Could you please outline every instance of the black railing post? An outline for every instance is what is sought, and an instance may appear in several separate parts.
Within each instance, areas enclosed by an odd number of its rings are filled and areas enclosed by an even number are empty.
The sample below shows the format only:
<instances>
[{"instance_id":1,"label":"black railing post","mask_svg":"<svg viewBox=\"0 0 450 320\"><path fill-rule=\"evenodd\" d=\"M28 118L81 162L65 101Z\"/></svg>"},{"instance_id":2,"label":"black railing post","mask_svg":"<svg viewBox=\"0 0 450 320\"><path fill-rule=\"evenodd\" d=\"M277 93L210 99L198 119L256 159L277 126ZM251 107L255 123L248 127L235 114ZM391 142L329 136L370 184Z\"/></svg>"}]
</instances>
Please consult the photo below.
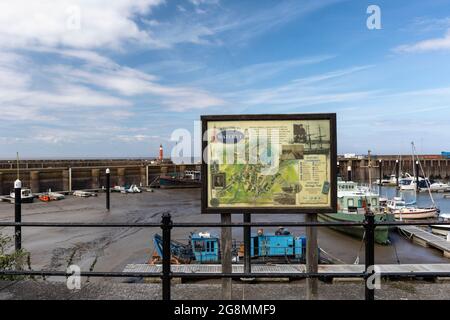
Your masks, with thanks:
<instances>
[{"instance_id":1,"label":"black railing post","mask_svg":"<svg viewBox=\"0 0 450 320\"><path fill-rule=\"evenodd\" d=\"M374 255L375 255L374 250L375 243L374 238L374 232L375 226L374 219L374 215L370 209L370 204L367 204L367 207L365 215L365 267L365 300L374 300L374 290L373 285L369 285L369 278L374 272L374 266L375 262Z\"/></svg>"},{"instance_id":2,"label":"black railing post","mask_svg":"<svg viewBox=\"0 0 450 320\"><path fill-rule=\"evenodd\" d=\"M106 170L106 204L106 208L109 212L110 210L110 170L108 167Z\"/></svg>"},{"instance_id":3,"label":"black railing post","mask_svg":"<svg viewBox=\"0 0 450 320\"><path fill-rule=\"evenodd\" d=\"M162 216L162 222L161 229L162 227L163 245L163 254L162 269L163 273L162 278L162 296L164 301L169 301L171 298L171 294L170 292L171 286L171 234L172 224L171 215L168 213L164 213Z\"/></svg>"},{"instance_id":4,"label":"black railing post","mask_svg":"<svg viewBox=\"0 0 450 320\"><path fill-rule=\"evenodd\" d=\"M251 272L251 227L249 226L244 226L244 272L250 274ZM245 213L244 216L244 223L250 223L251 221L251 214L249 213Z\"/></svg>"},{"instance_id":5,"label":"black railing post","mask_svg":"<svg viewBox=\"0 0 450 320\"><path fill-rule=\"evenodd\" d=\"M22 201L21 196L21 187L22 189L21 181L17 179L14 184L15 194L14 193L15 199L14 197L15 209L15 222L17 223L21 223L21 205ZM22 246L21 244L22 240L21 233L21 226L15 226L15 250L16 252L20 250L21 250Z\"/></svg>"}]
</instances>

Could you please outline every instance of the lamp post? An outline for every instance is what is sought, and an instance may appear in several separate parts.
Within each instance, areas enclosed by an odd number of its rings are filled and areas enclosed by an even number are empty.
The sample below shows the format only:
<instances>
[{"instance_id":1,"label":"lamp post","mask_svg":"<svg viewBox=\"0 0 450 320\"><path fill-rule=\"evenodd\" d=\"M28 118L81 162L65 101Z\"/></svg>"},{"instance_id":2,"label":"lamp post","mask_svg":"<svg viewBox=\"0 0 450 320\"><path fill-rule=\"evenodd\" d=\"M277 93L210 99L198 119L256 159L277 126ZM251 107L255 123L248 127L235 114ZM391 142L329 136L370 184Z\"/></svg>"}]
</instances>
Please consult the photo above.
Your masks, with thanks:
<instances>
[{"instance_id":1,"label":"lamp post","mask_svg":"<svg viewBox=\"0 0 450 320\"><path fill-rule=\"evenodd\" d=\"M109 212L110 208L110 170L108 167L106 170L106 208Z\"/></svg>"},{"instance_id":2,"label":"lamp post","mask_svg":"<svg viewBox=\"0 0 450 320\"><path fill-rule=\"evenodd\" d=\"M15 206L15 222L17 223L21 223L21 204L22 200L21 197L21 193L22 183L21 182L18 178L14 183L15 196L14 200ZM15 226L15 250L17 251L21 250L22 246L21 245L21 226Z\"/></svg>"}]
</instances>

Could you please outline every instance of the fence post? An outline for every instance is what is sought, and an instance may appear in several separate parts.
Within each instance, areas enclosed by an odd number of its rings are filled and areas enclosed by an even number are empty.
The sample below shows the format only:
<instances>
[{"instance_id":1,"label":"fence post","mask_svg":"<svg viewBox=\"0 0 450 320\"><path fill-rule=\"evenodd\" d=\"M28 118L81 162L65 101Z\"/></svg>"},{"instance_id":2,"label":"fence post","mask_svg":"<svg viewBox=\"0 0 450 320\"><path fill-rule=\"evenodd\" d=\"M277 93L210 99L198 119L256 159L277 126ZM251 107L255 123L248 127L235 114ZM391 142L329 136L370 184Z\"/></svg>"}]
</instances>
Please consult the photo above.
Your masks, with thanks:
<instances>
[{"instance_id":1,"label":"fence post","mask_svg":"<svg viewBox=\"0 0 450 320\"><path fill-rule=\"evenodd\" d=\"M317 226L307 226L306 229L306 271L309 273L318 273L318 253L317 230ZM307 277L306 280L307 291L306 294L307 300L313 300L317 299L318 293L318 278L311 278ZM306 216L306 221L308 222L317 223L317 215L309 212Z\"/></svg>"},{"instance_id":2,"label":"fence post","mask_svg":"<svg viewBox=\"0 0 450 320\"><path fill-rule=\"evenodd\" d=\"M228 226L229 227L222 226L221 233L221 257L222 273L232 273L232 228ZM232 300L232 278L222 278L222 300ZM230 213L221 213L221 220L222 224L231 224L232 221Z\"/></svg>"},{"instance_id":3,"label":"fence post","mask_svg":"<svg viewBox=\"0 0 450 320\"><path fill-rule=\"evenodd\" d=\"M365 231L365 300L374 300L374 287L369 288L369 284L368 282L369 278L374 272L375 259L374 258L374 248L375 244L374 237L374 231L375 227L374 220L374 215L370 209L370 204L367 204L367 207L365 215L365 225L364 223ZM371 269L370 275L368 270Z\"/></svg>"},{"instance_id":4,"label":"fence post","mask_svg":"<svg viewBox=\"0 0 450 320\"><path fill-rule=\"evenodd\" d=\"M20 224L21 220L21 205L22 201L21 196L21 190L22 186L21 182L18 178L14 183L15 195L14 201L15 205L15 222ZM21 233L21 226L15 226L15 250L16 252L20 250L21 250L22 246L21 245L22 240Z\"/></svg>"},{"instance_id":5,"label":"fence post","mask_svg":"<svg viewBox=\"0 0 450 320\"><path fill-rule=\"evenodd\" d=\"M244 226L244 272L247 273L251 273L251 227L249 226ZM251 221L251 214L249 213L245 213L244 216L244 223L250 223Z\"/></svg>"},{"instance_id":6,"label":"fence post","mask_svg":"<svg viewBox=\"0 0 450 320\"><path fill-rule=\"evenodd\" d=\"M163 273L162 278L162 296L164 301L168 301L171 299L171 295L170 291L171 287L171 249L171 234L172 224L171 215L168 213L164 213L162 216L162 222L161 229L162 227L163 245L163 254L162 269Z\"/></svg>"},{"instance_id":7,"label":"fence post","mask_svg":"<svg viewBox=\"0 0 450 320\"><path fill-rule=\"evenodd\" d=\"M106 208L109 212L110 210L110 170L108 167L106 170L106 204Z\"/></svg>"}]
</instances>

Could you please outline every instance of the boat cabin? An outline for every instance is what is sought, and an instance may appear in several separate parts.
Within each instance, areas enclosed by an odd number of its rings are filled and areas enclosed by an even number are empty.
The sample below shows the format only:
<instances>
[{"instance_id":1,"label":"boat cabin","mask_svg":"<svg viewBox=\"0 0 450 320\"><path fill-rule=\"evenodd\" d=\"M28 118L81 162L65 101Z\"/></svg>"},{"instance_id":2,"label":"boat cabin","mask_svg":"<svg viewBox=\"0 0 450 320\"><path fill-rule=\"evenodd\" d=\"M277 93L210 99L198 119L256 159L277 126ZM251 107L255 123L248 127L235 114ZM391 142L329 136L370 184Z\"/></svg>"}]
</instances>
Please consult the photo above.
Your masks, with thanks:
<instances>
[{"instance_id":1,"label":"boat cabin","mask_svg":"<svg viewBox=\"0 0 450 320\"><path fill-rule=\"evenodd\" d=\"M21 191L21 201L22 203L26 203L33 202L34 196L30 188L22 188ZM14 199L15 197L15 191L11 191L10 193L10 197Z\"/></svg>"},{"instance_id":2,"label":"boat cabin","mask_svg":"<svg viewBox=\"0 0 450 320\"><path fill-rule=\"evenodd\" d=\"M400 197L395 197L392 199L387 201L387 207L392 210L403 209L401 208L406 208L406 204L405 200L404 200Z\"/></svg>"},{"instance_id":3,"label":"boat cabin","mask_svg":"<svg viewBox=\"0 0 450 320\"><path fill-rule=\"evenodd\" d=\"M286 230L280 234L265 234L260 230L257 235L252 235L251 240L251 257L291 257L300 258L304 257L306 246L306 237L304 236L296 237L292 235Z\"/></svg>"},{"instance_id":4,"label":"boat cabin","mask_svg":"<svg viewBox=\"0 0 450 320\"><path fill-rule=\"evenodd\" d=\"M338 181L338 211L346 213L359 213L364 214L366 208L369 203L372 208L380 208L379 195L370 191L368 188L358 186L357 183L350 181Z\"/></svg>"},{"instance_id":5,"label":"boat cabin","mask_svg":"<svg viewBox=\"0 0 450 320\"><path fill-rule=\"evenodd\" d=\"M219 238L216 236L214 236L207 232L201 232L197 233L193 233L191 236L191 244L195 260L201 263L208 263L219 262L220 258L219 251Z\"/></svg>"},{"instance_id":6,"label":"boat cabin","mask_svg":"<svg viewBox=\"0 0 450 320\"><path fill-rule=\"evenodd\" d=\"M186 170L184 173L184 177L185 179L196 180L201 180L201 171L195 170Z\"/></svg>"}]
</instances>

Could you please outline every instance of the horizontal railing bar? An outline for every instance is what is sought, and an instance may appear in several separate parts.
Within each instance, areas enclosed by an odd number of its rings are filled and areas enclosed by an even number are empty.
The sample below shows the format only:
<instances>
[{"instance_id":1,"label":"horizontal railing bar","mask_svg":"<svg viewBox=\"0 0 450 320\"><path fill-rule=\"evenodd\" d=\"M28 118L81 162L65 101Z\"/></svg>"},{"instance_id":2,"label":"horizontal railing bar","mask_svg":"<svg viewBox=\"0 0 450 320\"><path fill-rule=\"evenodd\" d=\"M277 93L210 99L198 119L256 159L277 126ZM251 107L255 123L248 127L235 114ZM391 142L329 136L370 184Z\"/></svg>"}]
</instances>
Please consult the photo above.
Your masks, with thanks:
<instances>
[{"instance_id":1,"label":"horizontal railing bar","mask_svg":"<svg viewBox=\"0 0 450 320\"><path fill-rule=\"evenodd\" d=\"M205 223L173 223L171 227L241 227L247 226L254 227L278 227L281 225L287 227L303 227L314 226L318 227L341 226L363 226L367 224L364 222L285 222L279 223L267 222L233 223L226 224L209 222ZM0 222L0 227L13 227L17 226L26 227L138 227L143 228L152 227L150 228L162 227L161 223L91 223L85 223L67 222L63 223L51 222ZM394 226L441 225L450 225L450 222L444 222L440 221L432 222L421 222L417 221L411 222L399 222L379 222L375 223L375 226Z\"/></svg>"},{"instance_id":2,"label":"horizontal railing bar","mask_svg":"<svg viewBox=\"0 0 450 320\"><path fill-rule=\"evenodd\" d=\"M368 274L364 272L348 272L332 273L328 272L318 273L237 273L172 273L168 274L170 278L182 277L187 278L283 278L281 277L298 278L339 277L339 278L360 277L364 277ZM148 278L146 277L158 278L163 277L163 273L149 272L105 272L83 271L78 276L85 277L115 277ZM69 277L75 275L72 273L68 273L64 271L24 271L0 270L0 275L5 276L54 276ZM379 272L378 274L382 277L450 277L450 272Z\"/></svg>"},{"instance_id":3,"label":"horizontal railing bar","mask_svg":"<svg viewBox=\"0 0 450 320\"><path fill-rule=\"evenodd\" d=\"M27 227L156 227L160 227L163 225L160 223L97 223L99 222L93 223L77 223L67 222L63 223L43 222L0 222L0 227L12 227L16 226Z\"/></svg>"},{"instance_id":4,"label":"horizontal railing bar","mask_svg":"<svg viewBox=\"0 0 450 320\"><path fill-rule=\"evenodd\" d=\"M384 222L378 222L374 224L377 226L409 226L407 225L415 226L419 226L424 225L422 226L437 225L450 225L450 222L437 221L433 222L414 221L410 222L395 221L389 222L385 221L387 222L382 221Z\"/></svg>"}]
</instances>

